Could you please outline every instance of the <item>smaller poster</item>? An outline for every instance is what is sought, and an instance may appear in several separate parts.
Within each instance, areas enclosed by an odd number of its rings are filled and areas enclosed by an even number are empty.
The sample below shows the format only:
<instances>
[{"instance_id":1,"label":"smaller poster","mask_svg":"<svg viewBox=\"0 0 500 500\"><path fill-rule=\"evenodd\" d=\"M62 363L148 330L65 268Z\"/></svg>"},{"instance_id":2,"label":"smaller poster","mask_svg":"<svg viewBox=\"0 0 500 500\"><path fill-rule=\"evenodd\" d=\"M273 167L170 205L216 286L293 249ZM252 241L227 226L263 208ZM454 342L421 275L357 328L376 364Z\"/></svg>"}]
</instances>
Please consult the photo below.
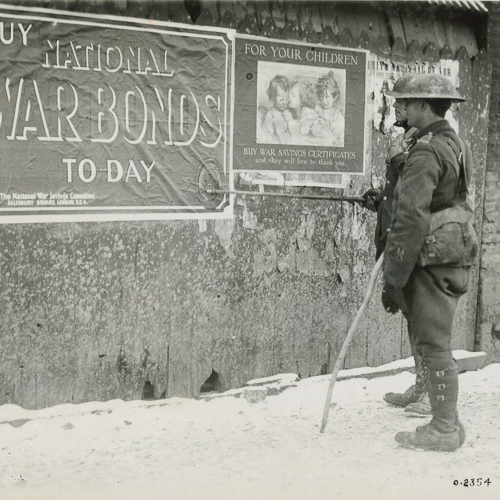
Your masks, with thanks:
<instances>
[{"instance_id":1,"label":"smaller poster","mask_svg":"<svg viewBox=\"0 0 500 500\"><path fill-rule=\"evenodd\" d=\"M235 41L234 62L234 97L233 167L235 171L272 171L286 173L328 174L336 173L351 174L364 174L367 51L290 42L246 36L237 36Z\"/></svg>"}]
</instances>

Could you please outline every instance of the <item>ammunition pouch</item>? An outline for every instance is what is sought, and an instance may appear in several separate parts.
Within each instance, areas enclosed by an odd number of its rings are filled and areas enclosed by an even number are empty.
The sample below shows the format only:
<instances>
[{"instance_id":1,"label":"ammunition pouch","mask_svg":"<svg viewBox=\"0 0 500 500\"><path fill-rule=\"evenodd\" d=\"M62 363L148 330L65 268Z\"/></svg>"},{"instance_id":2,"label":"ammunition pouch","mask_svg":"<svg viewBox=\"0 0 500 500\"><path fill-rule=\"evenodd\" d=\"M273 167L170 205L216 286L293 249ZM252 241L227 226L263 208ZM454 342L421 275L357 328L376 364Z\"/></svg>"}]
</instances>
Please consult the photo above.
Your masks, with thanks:
<instances>
[{"instance_id":1,"label":"ammunition pouch","mask_svg":"<svg viewBox=\"0 0 500 500\"><path fill-rule=\"evenodd\" d=\"M417 263L420 267L434 265L455 264L461 266L471 266L478 252L478 241L473 225L473 211L468 202L465 201L447 209L431 214L429 233L418 256Z\"/></svg>"}]
</instances>

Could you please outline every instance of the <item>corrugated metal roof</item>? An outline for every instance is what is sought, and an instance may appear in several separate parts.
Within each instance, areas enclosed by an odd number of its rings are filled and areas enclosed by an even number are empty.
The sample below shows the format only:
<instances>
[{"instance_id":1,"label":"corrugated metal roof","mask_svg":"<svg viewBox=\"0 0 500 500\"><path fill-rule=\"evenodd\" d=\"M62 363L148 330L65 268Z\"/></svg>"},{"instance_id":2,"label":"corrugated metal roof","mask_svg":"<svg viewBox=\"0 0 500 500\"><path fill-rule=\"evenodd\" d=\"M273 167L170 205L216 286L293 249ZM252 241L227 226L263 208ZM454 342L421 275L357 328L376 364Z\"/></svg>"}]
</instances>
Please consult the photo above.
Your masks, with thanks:
<instances>
[{"instance_id":1,"label":"corrugated metal roof","mask_svg":"<svg viewBox=\"0 0 500 500\"><path fill-rule=\"evenodd\" d=\"M483 12L488 12L488 8L486 6L484 2L477 0L429 0L430 3L444 4L454 6L466 10L476 11Z\"/></svg>"}]
</instances>

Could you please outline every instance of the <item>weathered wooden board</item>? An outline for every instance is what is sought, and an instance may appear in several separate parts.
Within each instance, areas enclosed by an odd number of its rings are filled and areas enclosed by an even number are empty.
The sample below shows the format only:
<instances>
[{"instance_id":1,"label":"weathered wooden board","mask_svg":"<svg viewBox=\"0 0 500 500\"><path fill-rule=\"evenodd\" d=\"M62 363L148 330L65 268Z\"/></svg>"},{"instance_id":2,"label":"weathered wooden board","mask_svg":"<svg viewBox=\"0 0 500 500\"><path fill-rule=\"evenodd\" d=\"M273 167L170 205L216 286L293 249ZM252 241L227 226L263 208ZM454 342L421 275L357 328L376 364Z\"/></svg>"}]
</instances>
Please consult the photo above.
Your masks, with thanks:
<instances>
[{"instance_id":1,"label":"weathered wooden board","mask_svg":"<svg viewBox=\"0 0 500 500\"><path fill-rule=\"evenodd\" d=\"M434 26L435 20L434 16L430 13L426 15L415 16L410 14L401 16L401 20L408 47L412 41L416 40L420 41L423 49L429 42L433 42L437 46L441 46L440 42L437 37Z\"/></svg>"},{"instance_id":2,"label":"weathered wooden board","mask_svg":"<svg viewBox=\"0 0 500 500\"><path fill-rule=\"evenodd\" d=\"M383 13L376 7L369 5L364 5L361 9L359 4L348 5L350 4L340 4L336 9L336 19L340 33L345 29L349 29L357 41L363 32L367 36L373 45L382 35L389 46L389 29Z\"/></svg>"},{"instance_id":3,"label":"weathered wooden board","mask_svg":"<svg viewBox=\"0 0 500 500\"><path fill-rule=\"evenodd\" d=\"M477 42L473 30L464 22L459 20L443 19L444 30L446 37L446 42L452 49L455 55L461 47L465 47L469 57L475 57L478 52Z\"/></svg>"},{"instance_id":4,"label":"weathered wooden board","mask_svg":"<svg viewBox=\"0 0 500 500\"><path fill-rule=\"evenodd\" d=\"M471 125L469 129L469 140L472 144L475 166L473 184L475 211L475 225L480 245L477 262L472 271L471 286L469 292L471 298L467 302L468 315L477 325L478 305L483 299L481 292L488 296L486 289L480 290L481 260L482 249L481 238L483 231L484 211L486 206L485 199L486 172L488 143L488 134L484 127L488 122L491 103L491 85L492 63L486 51L482 50L472 62L472 79L474 87L474 98L471 103ZM474 342L469 336L467 340L467 349L472 350L482 349L481 330L478 328Z\"/></svg>"}]
</instances>

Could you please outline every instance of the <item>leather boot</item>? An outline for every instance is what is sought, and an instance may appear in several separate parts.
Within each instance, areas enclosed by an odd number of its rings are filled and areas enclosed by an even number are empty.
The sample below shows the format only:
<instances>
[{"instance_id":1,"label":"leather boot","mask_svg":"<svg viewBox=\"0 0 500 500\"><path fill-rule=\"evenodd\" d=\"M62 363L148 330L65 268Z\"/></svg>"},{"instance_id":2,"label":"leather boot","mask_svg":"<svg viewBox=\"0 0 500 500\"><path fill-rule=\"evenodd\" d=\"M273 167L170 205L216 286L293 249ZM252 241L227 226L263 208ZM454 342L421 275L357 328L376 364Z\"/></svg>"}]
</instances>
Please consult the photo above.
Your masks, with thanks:
<instances>
[{"instance_id":1,"label":"leather boot","mask_svg":"<svg viewBox=\"0 0 500 500\"><path fill-rule=\"evenodd\" d=\"M437 370L432 368L428 369L429 393L429 399L432 409L433 420L428 424L417 428L415 432L401 432L395 435L396 441L406 447L414 449L452 452L459 448L465 440L465 429L458 419L457 405L458 393L458 376L455 362L446 368Z\"/></svg>"},{"instance_id":2,"label":"leather boot","mask_svg":"<svg viewBox=\"0 0 500 500\"><path fill-rule=\"evenodd\" d=\"M455 422L458 430L458 433L459 447L463 445L466 437L465 428L458 418L458 414L457 413ZM421 432L424 426L418 426L416 430L416 432ZM398 433L401 434L412 434L410 433ZM409 436L405 436L405 438L410 439Z\"/></svg>"},{"instance_id":3,"label":"leather boot","mask_svg":"<svg viewBox=\"0 0 500 500\"><path fill-rule=\"evenodd\" d=\"M418 401L407 405L404 411L406 416L415 417L426 417L432 414L428 393L424 391Z\"/></svg>"},{"instance_id":4,"label":"leather boot","mask_svg":"<svg viewBox=\"0 0 500 500\"><path fill-rule=\"evenodd\" d=\"M427 377L425 364L417 354L415 349L411 348L414 354L416 378L415 384L413 385L403 393L395 393L391 392L384 395L383 399L388 403L395 406L406 407L411 404L419 402L422 398L424 393L426 393Z\"/></svg>"},{"instance_id":5,"label":"leather boot","mask_svg":"<svg viewBox=\"0 0 500 500\"><path fill-rule=\"evenodd\" d=\"M400 432L396 434L395 438L398 443L408 448L419 450L422 450L452 452L459 448L460 441L459 431L457 427L452 433L444 433L440 432L433 427L432 423L430 423L425 425L417 427L416 432Z\"/></svg>"},{"instance_id":6,"label":"leather boot","mask_svg":"<svg viewBox=\"0 0 500 500\"><path fill-rule=\"evenodd\" d=\"M428 373L429 377L429 399L432 409L432 413L433 417L431 423L435 429L444 433L451 432L457 429L456 419L457 421L458 377L457 368L454 360L451 365L444 369L429 369Z\"/></svg>"},{"instance_id":7,"label":"leather boot","mask_svg":"<svg viewBox=\"0 0 500 500\"><path fill-rule=\"evenodd\" d=\"M418 401L422 393L419 387L415 384L413 385L403 393L395 393L391 392L384 395L383 399L388 403L392 405L401 407L405 407L411 403L414 403Z\"/></svg>"}]
</instances>

